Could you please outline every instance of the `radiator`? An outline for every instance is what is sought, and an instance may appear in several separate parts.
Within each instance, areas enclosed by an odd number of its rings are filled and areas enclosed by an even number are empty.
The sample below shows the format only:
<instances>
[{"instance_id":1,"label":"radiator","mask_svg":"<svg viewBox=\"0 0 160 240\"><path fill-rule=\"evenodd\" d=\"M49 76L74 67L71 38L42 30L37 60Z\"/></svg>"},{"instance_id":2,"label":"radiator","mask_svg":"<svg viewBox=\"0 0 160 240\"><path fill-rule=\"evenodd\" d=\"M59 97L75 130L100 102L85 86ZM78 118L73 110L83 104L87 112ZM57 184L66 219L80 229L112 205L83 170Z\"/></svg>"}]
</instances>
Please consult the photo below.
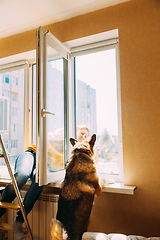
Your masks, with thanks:
<instances>
[{"instance_id":1,"label":"radiator","mask_svg":"<svg viewBox=\"0 0 160 240\"><path fill-rule=\"evenodd\" d=\"M58 199L59 195L47 194L41 194L41 195L38 200L35 204L33 208L33 209L28 216L28 219L33 236L34 240L50 240L50 227L51 219L56 217L57 210L58 206ZM11 225L15 221L16 215L16 211L10 210L8 210L8 221ZM8 240L17 240L17 239L12 232L8 232ZM25 191L20 191L21 195L22 199L23 199L26 193ZM26 235L26 240L30 240L29 235ZM16 198L13 203L18 203Z\"/></svg>"}]
</instances>

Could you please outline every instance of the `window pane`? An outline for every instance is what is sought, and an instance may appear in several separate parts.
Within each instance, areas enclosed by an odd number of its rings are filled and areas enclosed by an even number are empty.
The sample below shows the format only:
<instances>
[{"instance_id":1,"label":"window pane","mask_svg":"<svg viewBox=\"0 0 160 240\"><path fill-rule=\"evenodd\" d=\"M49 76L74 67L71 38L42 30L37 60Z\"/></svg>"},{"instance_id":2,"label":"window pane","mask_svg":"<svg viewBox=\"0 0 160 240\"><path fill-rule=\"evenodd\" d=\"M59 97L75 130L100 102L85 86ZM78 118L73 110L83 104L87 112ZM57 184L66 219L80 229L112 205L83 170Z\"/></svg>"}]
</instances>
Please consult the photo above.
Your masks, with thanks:
<instances>
[{"instance_id":1,"label":"window pane","mask_svg":"<svg viewBox=\"0 0 160 240\"><path fill-rule=\"evenodd\" d=\"M119 166L119 152L118 129L117 100L117 94L116 71L116 53L115 49L113 49L104 51L80 56L76 57L75 64L76 62L76 126L85 125L89 128L90 136L94 133L96 133L97 137L95 148L95 158L97 162L99 173L102 173L112 175L117 175L120 173Z\"/></svg>"},{"instance_id":2,"label":"window pane","mask_svg":"<svg viewBox=\"0 0 160 240\"><path fill-rule=\"evenodd\" d=\"M24 69L21 69L0 74L0 133L2 136L7 152L10 154L9 157L12 168L14 169L15 160L19 154L23 152L24 124ZM4 159L0 157L0 174L2 178L6 178L10 176L9 175ZM9 80L12 79L12 81Z\"/></svg>"},{"instance_id":3,"label":"window pane","mask_svg":"<svg viewBox=\"0 0 160 240\"><path fill-rule=\"evenodd\" d=\"M63 71L63 62L62 58L57 60L49 60L47 63L47 69L46 90L47 94L46 101L46 110L50 112L56 114L54 115L46 114L46 126L47 138L48 160L48 172L53 172L59 170L64 169L64 94ZM36 144L36 64L33 67L33 143Z\"/></svg>"},{"instance_id":4,"label":"window pane","mask_svg":"<svg viewBox=\"0 0 160 240\"><path fill-rule=\"evenodd\" d=\"M60 60L56 60L48 61L47 66L47 71L46 92L47 90L46 107L47 111L48 111L55 114L56 115L49 115L51 114L46 115L47 144L48 154L48 170L49 172L53 172L59 170L64 169L64 93L63 72L63 59L58 59Z\"/></svg>"}]
</instances>

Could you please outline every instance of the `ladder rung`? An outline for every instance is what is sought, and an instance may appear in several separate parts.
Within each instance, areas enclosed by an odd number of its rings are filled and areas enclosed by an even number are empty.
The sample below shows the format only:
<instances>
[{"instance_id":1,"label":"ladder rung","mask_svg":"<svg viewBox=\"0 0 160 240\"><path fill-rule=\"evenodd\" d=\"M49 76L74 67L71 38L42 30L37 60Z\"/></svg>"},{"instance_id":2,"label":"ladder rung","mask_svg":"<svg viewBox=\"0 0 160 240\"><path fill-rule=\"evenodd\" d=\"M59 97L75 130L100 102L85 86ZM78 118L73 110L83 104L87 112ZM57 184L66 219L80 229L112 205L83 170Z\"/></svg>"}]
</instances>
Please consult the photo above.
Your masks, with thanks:
<instances>
[{"instance_id":1,"label":"ladder rung","mask_svg":"<svg viewBox=\"0 0 160 240\"><path fill-rule=\"evenodd\" d=\"M24 216L25 223L29 232L31 239L33 239L32 233L30 227L29 228L29 223L25 214L24 205L23 207L22 201L18 187L16 183L16 178L15 180L14 173L13 174L11 166L8 156L7 158L7 154L9 155L11 155L7 153L2 139L1 134L0 135L0 145L2 149L0 149L0 157L4 159L6 163L11 179L9 182L9 183L5 181L2 181L2 179L0 179L0 186L4 186L4 184L8 184L12 183L14 187L15 191L18 201L19 204L8 203L4 202L0 202L0 206L1 208L5 208L10 209L17 210L21 209L22 213ZM14 229L13 226L7 223L0 223L0 228L5 230L8 231L12 231L13 233ZM20 207L19 205L20 203Z\"/></svg>"},{"instance_id":2,"label":"ladder rung","mask_svg":"<svg viewBox=\"0 0 160 240\"><path fill-rule=\"evenodd\" d=\"M14 229L12 224L1 222L0 225L0 229L2 229L8 231L14 232ZM27 228L23 227L23 231L26 235L28 233Z\"/></svg>"},{"instance_id":3,"label":"ladder rung","mask_svg":"<svg viewBox=\"0 0 160 240\"><path fill-rule=\"evenodd\" d=\"M0 202L0 207L10 209L17 210L21 209L20 208L19 204L10 203L6 202Z\"/></svg>"},{"instance_id":4,"label":"ladder rung","mask_svg":"<svg viewBox=\"0 0 160 240\"><path fill-rule=\"evenodd\" d=\"M4 158L4 155L2 154L0 154L0 158ZM8 155L10 155L9 153Z\"/></svg>"},{"instance_id":5,"label":"ladder rung","mask_svg":"<svg viewBox=\"0 0 160 240\"><path fill-rule=\"evenodd\" d=\"M0 225L0 229L6 230L9 231L14 232L14 229L12 225L8 223L5 223L1 222Z\"/></svg>"},{"instance_id":6,"label":"ladder rung","mask_svg":"<svg viewBox=\"0 0 160 240\"><path fill-rule=\"evenodd\" d=\"M6 179L0 178L0 186L3 185L11 184L12 183L11 179Z\"/></svg>"}]
</instances>

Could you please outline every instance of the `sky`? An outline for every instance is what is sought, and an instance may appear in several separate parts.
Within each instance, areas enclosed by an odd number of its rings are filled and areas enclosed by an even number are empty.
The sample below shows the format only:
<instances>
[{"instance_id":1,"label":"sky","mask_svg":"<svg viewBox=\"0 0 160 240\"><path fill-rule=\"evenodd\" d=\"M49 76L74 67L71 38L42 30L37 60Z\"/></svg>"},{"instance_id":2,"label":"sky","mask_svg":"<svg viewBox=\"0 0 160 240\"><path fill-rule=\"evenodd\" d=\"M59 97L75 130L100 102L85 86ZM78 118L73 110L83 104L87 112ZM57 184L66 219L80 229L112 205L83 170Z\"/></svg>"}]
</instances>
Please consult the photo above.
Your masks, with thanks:
<instances>
[{"instance_id":1,"label":"sky","mask_svg":"<svg viewBox=\"0 0 160 240\"><path fill-rule=\"evenodd\" d=\"M77 57L76 60L76 75L77 79L83 81L91 87L96 89L97 105L97 121L98 131L102 131L103 128L107 128L110 133L114 135L117 134L117 99L116 72L116 68L115 49L110 49L112 50L107 50L102 52L94 53Z\"/></svg>"}]
</instances>

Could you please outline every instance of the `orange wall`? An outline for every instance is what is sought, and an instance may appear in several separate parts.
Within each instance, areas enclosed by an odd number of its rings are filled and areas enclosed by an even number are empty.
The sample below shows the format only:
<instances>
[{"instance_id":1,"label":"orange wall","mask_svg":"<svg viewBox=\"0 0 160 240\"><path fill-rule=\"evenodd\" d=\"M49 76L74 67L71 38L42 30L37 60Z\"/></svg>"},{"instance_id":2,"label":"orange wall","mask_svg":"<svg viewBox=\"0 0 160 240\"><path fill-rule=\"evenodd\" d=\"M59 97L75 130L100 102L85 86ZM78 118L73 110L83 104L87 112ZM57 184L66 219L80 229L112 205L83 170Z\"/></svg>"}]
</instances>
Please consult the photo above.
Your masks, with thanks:
<instances>
[{"instance_id":1,"label":"orange wall","mask_svg":"<svg viewBox=\"0 0 160 240\"><path fill-rule=\"evenodd\" d=\"M123 142L124 164L124 176L125 184L132 185L136 185L137 189L134 195L129 195L105 193L98 197L92 211L91 219L88 231L101 231L106 233L117 232L127 234L135 234L147 236L160 236L160 182L159 178L160 174L160 126L160 29L160 0L131 0L131 1L64 21L46 26L53 34L63 42L117 28L119 29L120 51L120 70L121 86L122 108L122 126ZM35 48L35 30L34 30L0 40L0 58L21 52L31 50Z\"/></svg>"}]
</instances>

